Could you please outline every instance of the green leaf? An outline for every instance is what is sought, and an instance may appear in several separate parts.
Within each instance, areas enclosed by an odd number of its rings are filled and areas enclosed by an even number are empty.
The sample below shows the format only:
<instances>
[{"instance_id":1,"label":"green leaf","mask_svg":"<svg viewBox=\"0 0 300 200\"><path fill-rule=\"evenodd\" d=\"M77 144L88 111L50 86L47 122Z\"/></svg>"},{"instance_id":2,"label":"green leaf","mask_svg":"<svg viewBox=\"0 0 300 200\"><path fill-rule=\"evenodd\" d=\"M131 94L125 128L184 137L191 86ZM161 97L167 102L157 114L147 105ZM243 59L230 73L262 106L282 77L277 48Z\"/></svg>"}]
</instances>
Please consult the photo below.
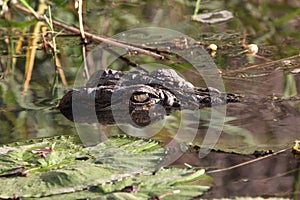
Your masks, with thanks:
<instances>
[{"instance_id":1,"label":"green leaf","mask_svg":"<svg viewBox=\"0 0 300 200\"><path fill-rule=\"evenodd\" d=\"M1 191L0 198L11 198L15 195L17 197L40 197L58 194L68 193L87 189L91 185L104 184L110 181L113 174L116 174L117 172L108 167L100 166L91 163L79 162L76 164L63 167L63 168L40 173L31 174L27 177L0 178L0 189Z\"/></svg>"},{"instance_id":2,"label":"green leaf","mask_svg":"<svg viewBox=\"0 0 300 200\"><path fill-rule=\"evenodd\" d=\"M126 137L118 137L110 139L93 147L84 148L81 144L76 143L76 137L69 137L61 136L47 139L40 139L7 145L0 148L0 198L54 198L65 199L91 198L106 199L148 199L156 196L162 198L170 199L175 196L185 199L189 199L200 195L208 189L211 181L211 178L204 174L203 170L196 171L192 170L172 168L166 169L163 168L157 171L161 158L165 155L165 151L156 141L150 140L135 139ZM132 193L122 192L124 188L132 185L136 189ZM156 171L156 175L152 173Z\"/></svg>"},{"instance_id":3,"label":"green leaf","mask_svg":"<svg viewBox=\"0 0 300 200\"><path fill-rule=\"evenodd\" d=\"M107 185L101 186L101 191L106 191L112 193L112 191L119 191L126 186L123 182L127 182L127 186L132 185L137 188L138 192L133 194L135 198L147 196L146 199L154 196L161 197L165 199L174 199L175 196L178 199L190 199L194 197L199 196L209 189L212 180L209 176L205 175L203 170L196 171L192 170L173 168L168 169L162 169L154 175L150 174L142 176L138 176L129 180L128 179L112 185Z\"/></svg>"},{"instance_id":4,"label":"green leaf","mask_svg":"<svg viewBox=\"0 0 300 200\"><path fill-rule=\"evenodd\" d=\"M127 138L116 138L112 140L109 140L94 147L89 148L90 154L95 157L97 163L107 164L114 168L119 169L125 172L129 172L149 170L155 170L158 165L158 161L165 155L164 149L160 147L158 142L154 141L140 140L135 140Z\"/></svg>"}]
</instances>

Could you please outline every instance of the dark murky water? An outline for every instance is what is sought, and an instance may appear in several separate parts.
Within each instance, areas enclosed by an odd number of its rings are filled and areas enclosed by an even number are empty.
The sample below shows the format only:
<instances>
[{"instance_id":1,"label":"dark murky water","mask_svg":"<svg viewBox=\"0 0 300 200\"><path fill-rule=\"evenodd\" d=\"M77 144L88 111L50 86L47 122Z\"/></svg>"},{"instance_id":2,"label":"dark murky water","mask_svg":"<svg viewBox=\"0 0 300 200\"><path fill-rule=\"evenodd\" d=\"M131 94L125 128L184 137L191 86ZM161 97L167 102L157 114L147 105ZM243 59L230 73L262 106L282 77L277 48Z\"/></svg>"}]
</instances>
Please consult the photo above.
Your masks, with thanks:
<instances>
[{"instance_id":1,"label":"dark murky water","mask_svg":"<svg viewBox=\"0 0 300 200\"><path fill-rule=\"evenodd\" d=\"M292 146L294 140L299 139L300 121L300 103L298 98L300 89L300 75L292 72L299 67L300 31L299 15L300 11L299 1L202 1L201 12L207 12L226 9L234 13L234 18L228 21L216 24L201 24L190 20L194 7L194 1L161 1L157 0L148 2L107 2L89 1L85 6L85 23L87 31L97 34L111 36L130 29L151 26L173 29L189 36L200 42L205 47L212 43L217 44L219 48L213 60L222 71L222 78L227 91L244 95L243 102L227 106L227 121L215 149L245 153L252 153L254 149L279 150ZM0 143L3 144L15 141L48 136L68 134L77 134L74 124L63 117L55 108L59 100L63 95L65 90L72 87L76 74L82 63L81 42L77 37L57 37L57 44L61 61L69 86L63 86L59 78L55 80L55 71L51 54L44 52L42 41L38 43L33 73L29 88L26 95L22 95L26 60L26 53L29 48L27 41L32 35L22 35L22 29L18 27L9 28L1 25L0 32L0 68L1 72L0 89ZM268 195L292 197L292 191L300 191L292 185L299 180L299 162L287 153L258 164L214 175L216 186L206 197L232 197L238 195ZM206 166L226 167L252 158L229 154L214 155L212 152L205 161L199 160L197 156L187 156L184 162L198 166ZM52 8L52 16L68 24L77 24L77 17L72 4L62 4ZM190 72L194 69L186 69L179 72L187 79L197 86L203 86L203 82L199 78L199 74ZM243 39L249 44L254 43L259 46L258 56L247 56L242 46ZM170 124L156 137L166 141L173 136L174 124ZM194 142L201 145L206 129L205 124L200 128ZM21 36L24 36L23 47L17 52L15 51ZM13 13L13 21L22 19L22 14ZM97 43L88 44L88 50L92 50ZM215 163L217 160L226 160L226 164ZM115 128L109 127L105 132L114 132ZM119 68L128 70L125 65ZM250 172L251 176L241 175ZM229 182L228 187L222 187Z\"/></svg>"},{"instance_id":2,"label":"dark murky water","mask_svg":"<svg viewBox=\"0 0 300 200\"><path fill-rule=\"evenodd\" d=\"M214 181L212 189L201 198L209 199L214 198L233 198L237 196L243 196L262 197L266 198L270 197L287 198L292 198L296 199L299 198L299 176L300 172L299 167L299 159L295 158L291 152L287 151L277 155L254 162L251 163L255 157L250 155L244 156L219 152L211 152L205 159L198 159L198 154L189 154L181 157L174 165L181 165L184 163L188 163L196 166L208 168L207 173L213 177ZM231 169L222 171L217 171L214 169L226 169L231 167L235 166ZM251 162L247 164L240 166L240 163ZM191 162L192 159L195 162Z\"/></svg>"}]
</instances>

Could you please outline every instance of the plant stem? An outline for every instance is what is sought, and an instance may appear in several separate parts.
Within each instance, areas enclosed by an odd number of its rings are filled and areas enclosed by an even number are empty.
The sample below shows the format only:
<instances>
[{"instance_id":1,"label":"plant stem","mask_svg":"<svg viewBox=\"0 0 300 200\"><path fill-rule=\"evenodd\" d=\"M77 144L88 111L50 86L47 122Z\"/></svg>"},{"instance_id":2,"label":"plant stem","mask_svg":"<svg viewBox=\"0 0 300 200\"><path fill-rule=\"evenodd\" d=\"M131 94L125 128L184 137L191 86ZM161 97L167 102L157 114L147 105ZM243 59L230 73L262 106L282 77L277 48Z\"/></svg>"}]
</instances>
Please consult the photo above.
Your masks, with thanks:
<instances>
[{"instance_id":1,"label":"plant stem","mask_svg":"<svg viewBox=\"0 0 300 200\"><path fill-rule=\"evenodd\" d=\"M200 8L201 0L197 0L194 12L194 16L197 15L198 11L199 13Z\"/></svg>"},{"instance_id":2,"label":"plant stem","mask_svg":"<svg viewBox=\"0 0 300 200\"><path fill-rule=\"evenodd\" d=\"M94 41L101 42L105 43L109 45L125 49L131 51L135 51L139 53L147 55L153 57L157 59L163 60L166 58L163 56L145 49L136 47L131 45L125 44L122 43L116 40L115 40L101 36L99 36L86 32L85 31L85 36L90 39ZM55 26L66 30L80 35L81 33L79 29L71 26L69 26L60 22L53 20L53 25ZM14 7L23 12L29 14L33 14L30 10L18 4L14 4ZM45 21L46 20L44 16L40 15L37 15L37 16L34 14L37 19L43 21Z\"/></svg>"},{"instance_id":3,"label":"plant stem","mask_svg":"<svg viewBox=\"0 0 300 200\"><path fill-rule=\"evenodd\" d=\"M24 0L20 0L20 1L33 15L38 19L39 19L39 15L28 3Z\"/></svg>"}]
</instances>

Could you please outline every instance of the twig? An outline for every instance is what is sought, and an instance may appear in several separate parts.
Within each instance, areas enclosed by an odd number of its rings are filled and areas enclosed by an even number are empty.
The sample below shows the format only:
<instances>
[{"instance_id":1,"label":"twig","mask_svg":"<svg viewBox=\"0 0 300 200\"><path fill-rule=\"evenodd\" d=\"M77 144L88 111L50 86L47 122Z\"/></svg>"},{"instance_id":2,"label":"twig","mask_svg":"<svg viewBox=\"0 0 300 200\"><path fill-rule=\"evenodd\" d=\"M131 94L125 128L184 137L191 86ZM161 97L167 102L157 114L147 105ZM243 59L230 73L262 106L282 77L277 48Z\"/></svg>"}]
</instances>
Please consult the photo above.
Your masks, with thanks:
<instances>
[{"instance_id":1,"label":"twig","mask_svg":"<svg viewBox=\"0 0 300 200\"><path fill-rule=\"evenodd\" d=\"M273 156L280 154L287 151L288 150L292 148L286 148L288 149L283 149L272 154L271 154L261 157L245 162L235 165L234 165L230 167L219 169L205 172L208 174L216 173L221 172L222 172L234 169L240 167L256 162Z\"/></svg>"},{"instance_id":2,"label":"twig","mask_svg":"<svg viewBox=\"0 0 300 200\"><path fill-rule=\"evenodd\" d=\"M90 76L87 63L86 54L86 45L87 41L86 40L84 28L83 24L82 9L83 5L83 1L81 0L76 0L75 3L75 7L78 11L78 17L79 21L80 33L82 41L82 50L83 62L85 74L88 80L90 77Z\"/></svg>"},{"instance_id":3,"label":"twig","mask_svg":"<svg viewBox=\"0 0 300 200\"><path fill-rule=\"evenodd\" d=\"M79 25L80 29L81 38L84 39L85 39L85 33L83 25L82 9L83 4L82 0L76 0L75 3L75 8L79 9L78 10Z\"/></svg>"},{"instance_id":4,"label":"twig","mask_svg":"<svg viewBox=\"0 0 300 200\"><path fill-rule=\"evenodd\" d=\"M278 60L266 62L258 64L252 65L247 67L241 68L234 70L225 71L224 75L225 74L226 75L239 72L245 71L251 69L253 69L261 67L265 67L282 61L289 59L293 59L299 57L300 57L300 54L296 54L298 55L294 55L290 57L284 58Z\"/></svg>"},{"instance_id":5,"label":"twig","mask_svg":"<svg viewBox=\"0 0 300 200\"><path fill-rule=\"evenodd\" d=\"M51 7L49 6L48 5L49 18L45 16L45 20L48 25L50 32L52 36L51 38L51 42L48 42L48 43L52 50L52 55L54 59L54 64L56 71L60 75L61 79L62 82L64 86L68 86L66 78L64 74L60 60L57 54L56 37L59 33L56 35L54 33L53 23ZM55 74L53 81L53 83L51 87L52 89L52 94L54 91L54 89L56 81L57 76Z\"/></svg>"},{"instance_id":6,"label":"twig","mask_svg":"<svg viewBox=\"0 0 300 200\"><path fill-rule=\"evenodd\" d=\"M114 40L101 36L97 36L88 32L85 32L85 36L90 39L98 42L102 42L107 44L110 45L125 49L131 51L135 51L139 53L147 55L153 57L157 59L161 59L161 60L165 59L165 57L156 53L140 48L129 45L124 44ZM53 25L55 26L66 30L77 34L81 34L80 30L77 28L70 26L67 25L57 21L53 20ZM33 15L33 13L28 9L16 3L14 6L17 9L25 13ZM45 17L41 15L35 15L35 16L38 20L45 21Z\"/></svg>"},{"instance_id":7,"label":"twig","mask_svg":"<svg viewBox=\"0 0 300 200\"><path fill-rule=\"evenodd\" d=\"M126 63L126 64L139 69L141 70L145 70L142 68L136 63L123 56L119 54L115 51L109 48L108 48L104 50L106 50L107 51L111 54L115 56L122 61Z\"/></svg>"}]
</instances>

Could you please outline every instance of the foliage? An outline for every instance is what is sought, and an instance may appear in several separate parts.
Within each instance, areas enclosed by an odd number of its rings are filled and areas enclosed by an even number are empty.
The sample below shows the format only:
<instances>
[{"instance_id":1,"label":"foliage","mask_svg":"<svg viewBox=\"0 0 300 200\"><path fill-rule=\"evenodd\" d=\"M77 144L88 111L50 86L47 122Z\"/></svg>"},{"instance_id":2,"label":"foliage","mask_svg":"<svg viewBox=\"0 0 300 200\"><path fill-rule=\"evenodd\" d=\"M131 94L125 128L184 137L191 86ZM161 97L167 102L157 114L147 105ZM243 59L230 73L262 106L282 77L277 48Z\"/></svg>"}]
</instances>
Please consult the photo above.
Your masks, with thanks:
<instances>
[{"instance_id":1,"label":"foliage","mask_svg":"<svg viewBox=\"0 0 300 200\"><path fill-rule=\"evenodd\" d=\"M299 66L299 55L296 59L287 57L299 54L299 33L297 20L300 10L295 1L274 1L267 0L260 3L253 1L198 1L195 8L195 1L176 0L172 1L128 1L85 1L84 11L85 25L88 31L110 37L122 31L137 27L156 26L177 30L194 38L204 45L215 43L221 47L214 59L220 69L229 70L237 68L242 72L249 63L242 52L241 45L242 40L256 43L260 46L259 57L254 59L261 67L255 67L249 79L244 76L237 89L246 94L254 94L259 97L267 95L256 75L262 75L264 84L283 83L284 92L275 90L287 98L294 97L297 93L296 75L287 74L290 68ZM33 197L75 199L83 198L114 199L144 199L156 196L167 198L187 198L198 196L208 189L210 180L203 172L183 169L158 169L160 158L164 156L164 152L157 142L124 138L116 138L89 148L84 148L70 137L57 137L53 139L41 139L0 147L0 198ZM0 63L0 131L1 143L34 137L40 137L74 133L73 124L64 119L54 108L66 88L60 84L55 85L55 94L49 87L54 84L55 66L60 68L50 49L44 47L56 41L58 46L55 52L61 60L69 84L73 82L75 76L82 63L81 40L76 36L72 39L67 32L57 28L43 37L38 29L38 37L33 30L38 20L12 9L0 19L1 36L0 45L1 54ZM287 145L297 137L298 123L294 123L299 113L299 102L295 105L298 109L294 117L290 107L286 107L287 112L277 105L272 103L272 109L252 110L243 122L256 126L266 126L266 136L257 131L250 132L234 120L240 120L227 117L222 135L214 149L240 153L250 153L258 149L277 149ZM45 16L52 14L53 18L66 24L76 26L78 17L72 1L60 1L51 1L52 10L46 11ZM193 10L196 15L201 7L202 13L226 9L234 13L235 18L223 24L197 24L188 20ZM34 69L27 96L22 96L23 82L25 76L24 67L25 60L34 60ZM168 142L168 136L174 136L178 127L178 119L173 119L172 123L167 123L161 136ZM169 66L177 70L185 70L195 84L202 84L189 73L190 65L184 64L172 58ZM274 118L263 118L265 123L253 124L252 118L277 110L284 115L270 115ZM239 77L231 77L227 76L227 88L234 90ZM143 64L147 59L139 59L136 54L129 59ZM30 8L38 8L34 1L30 1L30 5L23 0L23 4ZM116 69L128 70L128 65L116 63ZM210 116L205 117L205 109L201 114L201 123L205 123ZM133 186L132 193L120 191L128 186ZM284 71L285 76L279 79L273 74ZM24 55L36 47L36 54L31 56ZM39 38L36 44L32 45L29 40ZM186 127L185 136L190 135L189 127ZM205 181L195 185L194 179ZM207 128L208 124L201 124L200 129ZM265 60L275 61L270 65ZM2 8L8 4L5 0ZM263 97L255 100L264 101ZM258 104L251 104L253 109ZM149 63L158 61L150 59ZM87 46L92 49L93 43ZM291 62L284 64L285 59ZM202 140L198 136L194 140ZM220 127L210 127L216 130ZM267 71L268 76L264 76Z\"/></svg>"},{"instance_id":2,"label":"foliage","mask_svg":"<svg viewBox=\"0 0 300 200\"><path fill-rule=\"evenodd\" d=\"M172 199L175 194L179 198L189 198L198 196L209 189L211 180L208 176L204 174L204 170L180 169L176 168L160 169L158 164L165 154L163 149L157 142L153 141L139 140L126 137L119 137L113 138L96 146L84 148L82 145L77 143L75 137L65 137L61 136L47 139L40 139L7 145L0 148L0 192L0 198L10 198L21 197L26 198L55 196L55 198L63 198L68 199L79 198L124 199L141 199L150 198L154 196L165 196L166 199ZM134 189L124 192L131 187L136 189Z\"/></svg>"}]
</instances>

